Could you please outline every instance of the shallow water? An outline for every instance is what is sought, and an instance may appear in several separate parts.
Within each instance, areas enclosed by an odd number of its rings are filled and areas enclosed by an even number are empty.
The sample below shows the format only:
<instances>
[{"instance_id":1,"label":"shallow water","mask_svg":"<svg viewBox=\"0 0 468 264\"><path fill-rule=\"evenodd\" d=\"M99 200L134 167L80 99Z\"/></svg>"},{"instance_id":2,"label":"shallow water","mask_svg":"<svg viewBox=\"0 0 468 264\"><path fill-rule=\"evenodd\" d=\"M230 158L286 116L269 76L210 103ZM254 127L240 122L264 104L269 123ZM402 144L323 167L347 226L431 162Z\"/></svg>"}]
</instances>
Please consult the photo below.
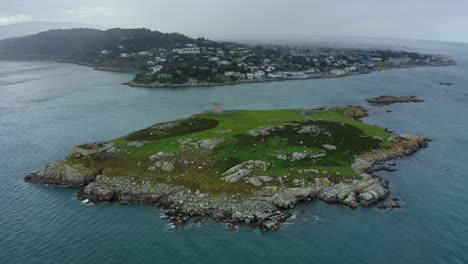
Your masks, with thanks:
<instances>
[{"instance_id":1,"label":"shallow water","mask_svg":"<svg viewBox=\"0 0 468 264\"><path fill-rule=\"evenodd\" d=\"M130 88L119 84L132 78L128 74L100 72L81 66L48 62L16 62L0 61L0 237L0 263L272 263L468 263L468 94L468 47L463 45L427 46L426 51L442 52L454 56L460 64L447 67L392 70L358 76L335 79L250 84L224 87L161 89ZM350 104L368 106L364 99L382 94L399 95L416 95L424 99L425 103L403 104L371 109L371 116L365 120L397 132L414 131L433 138L429 147L406 159L397 161L397 172L380 174L391 182L392 196L401 197L403 209L386 213L370 207L352 210L317 202L297 207L298 219L296 223L284 226L280 231L264 234L248 228L231 231L221 224L210 222L178 230L171 229L166 221L159 219L161 211L150 206L124 206L113 204L95 206L85 205L73 198L76 189L58 188L31 185L22 180L24 175L64 157L77 144L114 138L156 122L184 117L207 109L212 101L223 102L226 109L308 108ZM454 86L438 86L439 81L453 82ZM385 109L394 110L388 114Z\"/></svg>"}]
</instances>

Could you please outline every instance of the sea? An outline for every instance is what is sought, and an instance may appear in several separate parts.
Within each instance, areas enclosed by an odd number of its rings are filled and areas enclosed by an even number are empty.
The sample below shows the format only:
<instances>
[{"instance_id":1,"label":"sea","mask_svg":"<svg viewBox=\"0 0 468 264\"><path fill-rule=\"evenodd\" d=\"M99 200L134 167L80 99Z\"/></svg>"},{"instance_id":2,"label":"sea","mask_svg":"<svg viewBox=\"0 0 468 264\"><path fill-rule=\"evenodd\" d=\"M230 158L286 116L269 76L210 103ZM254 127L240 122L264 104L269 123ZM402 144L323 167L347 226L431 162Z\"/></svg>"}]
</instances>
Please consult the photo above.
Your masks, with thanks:
<instances>
[{"instance_id":1,"label":"sea","mask_svg":"<svg viewBox=\"0 0 468 264\"><path fill-rule=\"evenodd\" d=\"M0 264L37 263L328 263L412 263L468 264L468 44L435 42L420 46L407 46L411 50L449 55L458 62L453 66L386 70L369 74L341 78L244 84L235 86L165 89L132 88L121 84L133 78L132 74L96 71L87 67L43 61L0 61ZM412 156L396 161L396 172L379 172L390 183L391 197L400 197L402 209L384 212L375 208L346 209L318 201L292 208L298 219L276 232L263 233L250 228L231 230L222 224L211 221L189 225L182 229L173 228L168 222L160 218L163 211L150 205L85 204L74 198L77 188L59 188L34 185L24 182L23 177L63 158L78 144L112 139L158 122L182 118L209 109L212 102L221 102L226 109L262 109L311 108L344 105L359 105L369 109L370 115L364 121L398 132L412 131L429 137L434 141L429 146ZM381 95L414 95L424 99L423 103L396 104L383 107L371 107L364 99ZM452 86L441 86L439 82L452 82Z\"/></svg>"}]
</instances>

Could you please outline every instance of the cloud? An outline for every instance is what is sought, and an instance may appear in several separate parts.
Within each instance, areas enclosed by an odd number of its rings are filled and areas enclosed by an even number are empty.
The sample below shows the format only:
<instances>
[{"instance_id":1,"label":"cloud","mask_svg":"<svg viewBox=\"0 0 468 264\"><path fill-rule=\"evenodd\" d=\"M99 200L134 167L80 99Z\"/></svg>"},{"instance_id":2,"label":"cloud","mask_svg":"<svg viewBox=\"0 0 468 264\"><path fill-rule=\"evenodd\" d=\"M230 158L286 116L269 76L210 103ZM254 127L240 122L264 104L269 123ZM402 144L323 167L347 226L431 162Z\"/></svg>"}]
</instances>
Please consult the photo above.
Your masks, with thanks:
<instances>
[{"instance_id":1,"label":"cloud","mask_svg":"<svg viewBox=\"0 0 468 264\"><path fill-rule=\"evenodd\" d=\"M17 23L29 21L33 20L34 19L30 16L26 15L16 15L12 16L0 16L0 25L4 25Z\"/></svg>"},{"instance_id":2,"label":"cloud","mask_svg":"<svg viewBox=\"0 0 468 264\"><path fill-rule=\"evenodd\" d=\"M128 9L127 9L120 5L108 6L82 6L72 9L67 10L66 13L71 16L78 19L103 19L103 17L110 17L114 18L114 19L118 17L126 14Z\"/></svg>"}]
</instances>

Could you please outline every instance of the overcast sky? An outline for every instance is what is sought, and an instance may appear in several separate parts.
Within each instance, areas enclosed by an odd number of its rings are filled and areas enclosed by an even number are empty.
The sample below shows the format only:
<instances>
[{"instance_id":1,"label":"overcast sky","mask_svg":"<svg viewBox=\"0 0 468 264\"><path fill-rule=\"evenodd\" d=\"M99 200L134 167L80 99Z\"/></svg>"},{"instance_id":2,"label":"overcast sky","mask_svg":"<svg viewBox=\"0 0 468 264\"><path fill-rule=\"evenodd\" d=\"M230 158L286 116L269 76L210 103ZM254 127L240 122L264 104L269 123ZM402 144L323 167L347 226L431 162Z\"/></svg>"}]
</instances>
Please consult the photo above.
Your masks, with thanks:
<instances>
[{"instance_id":1,"label":"overcast sky","mask_svg":"<svg viewBox=\"0 0 468 264\"><path fill-rule=\"evenodd\" d=\"M262 0L95 0L0 0L0 25L18 22L39 20L69 22L77 22L106 27L146 27L164 32L179 32L192 35L221 36L285 35L356 36L405 38L468 42L468 0Z\"/></svg>"}]
</instances>

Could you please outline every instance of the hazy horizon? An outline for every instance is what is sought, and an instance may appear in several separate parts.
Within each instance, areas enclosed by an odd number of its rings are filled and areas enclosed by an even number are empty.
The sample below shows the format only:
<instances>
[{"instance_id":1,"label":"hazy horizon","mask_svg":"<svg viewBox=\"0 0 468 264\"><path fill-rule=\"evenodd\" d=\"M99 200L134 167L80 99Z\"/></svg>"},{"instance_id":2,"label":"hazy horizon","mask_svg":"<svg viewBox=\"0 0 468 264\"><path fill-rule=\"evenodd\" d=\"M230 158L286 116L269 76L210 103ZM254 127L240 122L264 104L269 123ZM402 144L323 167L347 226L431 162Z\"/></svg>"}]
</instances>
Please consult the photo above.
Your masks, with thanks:
<instances>
[{"instance_id":1,"label":"hazy horizon","mask_svg":"<svg viewBox=\"0 0 468 264\"><path fill-rule=\"evenodd\" d=\"M450 0L443 2L415 0L411 1L396 0L389 3L383 1L363 0L358 3L341 0L333 0L326 3L319 1L293 0L288 2L259 0L254 3L245 0L237 1L225 1L203 0L195 2L184 0L169 1L163 0L138 0L131 3L124 0L103 0L98 3L88 0L79 1L63 0L44 0L39 3L29 0L2 3L0 14L0 26L30 21L48 21L57 23L80 24L102 29L116 27L128 28L143 27L164 32L178 32L192 36L224 37L259 39L270 36L298 36L302 37L319 36L325 38L352 37L402 39L426 40L468 43L468 17L463 10L468 9L468 2L460 0Z\"/></svg>"}]
</instances>

